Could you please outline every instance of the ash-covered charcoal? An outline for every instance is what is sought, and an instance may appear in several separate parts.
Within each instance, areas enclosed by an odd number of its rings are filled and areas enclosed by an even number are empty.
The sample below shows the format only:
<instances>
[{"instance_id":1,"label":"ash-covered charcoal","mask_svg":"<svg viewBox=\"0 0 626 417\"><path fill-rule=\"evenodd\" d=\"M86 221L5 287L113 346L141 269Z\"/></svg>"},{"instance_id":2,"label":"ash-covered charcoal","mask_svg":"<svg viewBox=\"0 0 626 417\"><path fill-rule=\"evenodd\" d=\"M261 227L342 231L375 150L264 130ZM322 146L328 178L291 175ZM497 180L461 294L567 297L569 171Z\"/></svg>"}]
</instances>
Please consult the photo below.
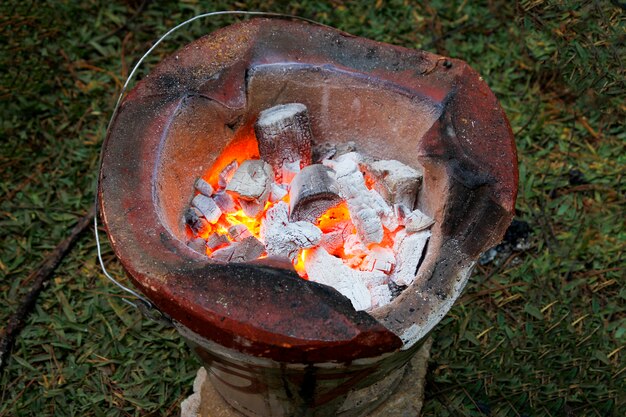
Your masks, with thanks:
<instances>
[{"instance_id":1,"label":"ash-covered charcoal","mask_svg":"<svg viewBox=\"0 0 626 417\"><path fill-rule=\"evenodd\" d=\"M214 251L230 244L230 240L224 235L223 235L216 233L212 233L207 239L206 243L206 247L213 251Z\"/></svg>"},{"instance_id":2,"label":"ash-covered charcoal","mask_svg":"<svg viewBox=\"0 0 626 417\"><path fill-rule=\"evenodd\" d=\"M267 210L264 221L262 222L260 232L269 255L274 256L286 257L293 261L297 256L300 250L314 247L320 243L322 237L322 233L320 229L311 223L302 221L294 222L290 222L288 216L288 207L286 203L281 201Z\"/></svg>"},{"instance_id":3,"label":"ash-covered charcoal","mask_svg":"<svg viewBox=\"0 0 626 417\"><path fill-rule=\"evenodd\" d=\"M224 191L219 191L212 196L213 200L223 213L230 213L234 212L238 209L238 205L231 195Z\"/></svg>"},{"instance_id":4,"label":"ash-covered charcoal","mask_svg":"<svg viewBox=\"0 0 626 417\"><path fill-rule=\"evenodd\" d=\"M296 175L291 183L290 200L290 219L293 221L305 221L314 222L329 209L340 204L343 200L339 193L339 186L333 176L331 169L321 164L314 164L304 168Z\"/></svg>"},{"instance_id":5,"label":"ash-covered charcoal","mask_svg":"<svg viewBox=\"0 0 626 417\"><path fill-rule=\"evenodd\" d=\"M290 184L294 178L301 170L301 163L299 159L292 162L287 161L282 164L281 173L281 184Z\"/></svg>"},{"instance_id":6,"label":"ash-covered charcoal","mask_svg":"<svg viewBox=\"0 0 626 417\"><path fill-rule=\"evenodd\" d=\"M427 242L431 234L428 230L415 233L408 233L404 230L400 230L395 237L393 250L396 256L396 265L390 279L397 284L407 286L413 283L415 279L418 265Z\"/></svg>"},{"instance_id":7,"label":"ash-covered charcoal","mask_svg":"<svg viewBox=\"0 0 626 417\"><path fill-rule=\"evenodd\" d=\"M416 209L408 214L405 218L404 222L405 228L407 232L417 232L428 228L434 224L434 220L430 217L425 214L418 209Z\"/></svg>"},{"instance_id":8,"label":"ash-covered charcoal","mask_svg":"<svg viewBox=\"0 0 626 417\"><path fill-rule=\"evenodd\" d=\"M242 224L237 224L232 226L228 229L228 233L232 240L235 241L240 241L251 236L252 236L252 234L248 228L244 225Z\"/></svg>"},{"instance_id":9,"label":"ash-covered charcoal","mask_svg":"<svg viewBox=\"0 0 626 417\"><path fill-rule=\"evenodd\" d=\"M186 225L188 225L195 234L198 235L202 233L208 229L209 225L208 221L202 217L202 213L198 209L194 207L190 207L184 211L184 220Z\"/></svg>"},{"instance_id":10,"label":"ash-covered charcoal","mask_svg":"<svg viewBox=\"0 0 626 417\"><path fill-rule=\"evenodd\" d=\"M379 246L375 246L369 249L365 257L359 267L359 269L366 271L372 271L377 270L389 274L392 270L396 262L393 250Z\"/></svg>"},{"instance_id":11,"label":"ash-covered charcoal","mask_svg":"<svg viewBox=\"0 0 626 417\"><path fill-rule=\"evenodd\" d=\"M238 160L234 160L227 165L227 166L223 168L218 177L218 184L221 189L225 188L228 184L237 170L239 166Z\"/></svg>"},{"instance_id":12,"label":"ash-covered charcoal","mask_svg":"<svg viewBox=\"0 0 626 417\"><path fill-rule=\"evenodd\" d=\"M199 253L202 254L206 255L206 242L204 239L200 238L196 238L192 239L187 242L187 246Z\"/></svg>"},{"instance_id":13,"label":"ash-covered charcoal","mask_svg":"<svg viewBox=\"0 0 626 417\"><path fill-rule=\"evenodd\" d=\"M352 234L352 230L354 227L350 220L345 220L336 224L333 229L324 233L319 244L322 247L331 254L336 255L338 254L340 250L344 248L346 240Z\"/></svg>"},{"instance_id":14,"label":"ash-covered charcoal","mask_svg":"<svg viewBox=\"0 0 626 417\"><path fill-rule=\"evenodd\" d=\"M215 224L219 219L223 212L220 209L212 199L202 194L198 194L193 198L192 202L192 206L198 209L206 219L208 221L212 224Z\"/></svg>"},{"instance_id":15,"label":"ash-covered charcoal","mask_svg":"<svg viewBox=\"0 0 626 417\"><path fill-rule=\"evenodd\" d=\"M225 190L232 196L238 199L241 206L245 214L250 217L255 217L260 214L269 198L270 191L274 176L271 165L261 160L245 160L237 170L228 184Z\"/></svg>"},{"instance_id":16,"label":"ash-covered charcoal","mask_svg":"<svg viewBox=\"0 0 626 417\"><path fill-rule=\"evenodd\" d=\"M373 187L390 205L401 204L412 210L415 204L423 175L423 173L396 160L381 160L365 164L364 167L368 180L373 183Z\"/></svg>"},{"instance_id":17,"label":"ash-covered charcoal","mask_svg":"<svg viewBox=\"0 0 626 417\"><path fill-rule=\"evenodd\" d=\"M369 309L372 305L371 295L365 283L366 280L359 275L374 273L355 270L345 265L342 260L331 255L322 248L317 247L308 251L304 264L309 280L330 286L334 288L349 299L356 310L364 310Z\"/></svg>"},{"instance_id":18,"label":"ash-covered charcoal","mask_svg":"<svg viewBox=\"0 0 626 417\"><path fill-rule=\"evenodd\" d=\"M238 263L248 262L259 258L265 251L265 247L259 240L252 236L247 238L246 238L239 242L233 242L228 246L217 250L210 254L210 258L216 261Z\"/></svg>"},{"instance_id":19,"label":"ash-covered charcoal","mask_svg":"<svg viewBox=\"0 0 626 417\"><path fill-rule=\"evenodd\" d=\"M342 156L335 160L326 160L322 163L335 171L335 178L339 186L340 196L346 200L351 216L354 225L361 240L366 244L381 242L384 234L380 213L385 212L392 212L388 206L385 210L384 200L377 199L373 191L367 188L363 175L359 169L358 162L362 159L358 154L350 153Z\"/></svg>"},{"instance_id":20,"label":"ash-covered charcoal","mask_svg":"<svg viewBox=\"0 0 626 417\"><path fill-rule=\"evenodd\" d=\"M282 186L275 183L274 182L271 186L270 195L269 200L273 203L275 203L283 199L288 193L286 186Z\"/></svg>"},{"instance_id":21,"label":"ash-covered charcoal","mask_svg":"<svg viewBox=\"0 0 626 417\"><path fill-rule=\"evenodd\" d=\"M311 164L311 147L312 137L307 106L300 103L290 103L272 107L261 112L254 127L259 147L260 157L272 166L276 175L276 182L280 183L284 182L282 178L283 173L282 168L284 163L300 161L303 167Z\"/></svg>"},{"instance_id":22,"label":"ash-covered charcoal","mask_svg":"<svg viewBox=\"0 0 626 417\"><path fill-rule=\"evenodd\" d=\"M198 178L195 182L194 185L195 189L202 194L208 197L212 196L214 192L214 190L212 186L202 178Z\"/></svg>"}]
</instances>

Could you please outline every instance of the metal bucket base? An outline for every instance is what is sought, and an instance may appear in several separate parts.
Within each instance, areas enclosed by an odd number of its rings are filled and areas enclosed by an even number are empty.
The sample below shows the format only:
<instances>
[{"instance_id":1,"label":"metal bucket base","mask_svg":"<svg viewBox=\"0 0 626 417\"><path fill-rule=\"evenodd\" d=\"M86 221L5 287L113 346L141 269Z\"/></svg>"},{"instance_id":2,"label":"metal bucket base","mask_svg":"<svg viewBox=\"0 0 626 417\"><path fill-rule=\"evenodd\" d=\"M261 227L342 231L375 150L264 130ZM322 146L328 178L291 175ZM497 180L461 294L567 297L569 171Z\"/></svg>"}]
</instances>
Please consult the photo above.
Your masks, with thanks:
<instances>
[{"instance_id":1,"label":"metal bucket base","mask_svg":"<svg viewBox=\"0 0 626 417\"><path fill-rule=\"evenodd\" d=\"M398 386L392 394L375 410L367 415L367 417L394 417L419 416L423 403L425 379L432 341L430 336L410 361ZM208 380L206 372L201 367L194 383L194 393L181 404L181 417L246 417L231 407L219 394Z\"/></svg>"}]
</instances>

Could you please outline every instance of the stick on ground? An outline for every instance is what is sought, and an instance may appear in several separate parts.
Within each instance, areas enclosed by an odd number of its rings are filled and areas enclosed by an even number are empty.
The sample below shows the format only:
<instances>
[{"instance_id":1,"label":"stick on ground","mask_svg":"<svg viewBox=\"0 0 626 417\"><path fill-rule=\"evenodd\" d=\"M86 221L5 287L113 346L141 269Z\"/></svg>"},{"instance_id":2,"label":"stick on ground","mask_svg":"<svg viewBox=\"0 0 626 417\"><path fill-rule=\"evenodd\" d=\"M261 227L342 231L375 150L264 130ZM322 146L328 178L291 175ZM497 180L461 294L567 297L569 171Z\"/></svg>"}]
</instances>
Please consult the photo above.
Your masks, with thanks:
<instances>
[{"instance_id":1,"label":"stick on ground","mask_svg":"<svg viewBox=\"0 0 626 417\"><path fill-rule=\"evenodd\" d=\"M56 247L30 275L27 280L33 282L32 286L22 299L15 313L8 319L7 324L0 332L0 373L2 372L9 359L12 348L18 335L25 326L26 322L36 303L39 295L43 289L44 285L51 277L54 271L76 242L83 231L85 231L93 221L95 213L95 204L78 222L71 231L68 237L59 243Z\"/></svg>"}]
</instances>

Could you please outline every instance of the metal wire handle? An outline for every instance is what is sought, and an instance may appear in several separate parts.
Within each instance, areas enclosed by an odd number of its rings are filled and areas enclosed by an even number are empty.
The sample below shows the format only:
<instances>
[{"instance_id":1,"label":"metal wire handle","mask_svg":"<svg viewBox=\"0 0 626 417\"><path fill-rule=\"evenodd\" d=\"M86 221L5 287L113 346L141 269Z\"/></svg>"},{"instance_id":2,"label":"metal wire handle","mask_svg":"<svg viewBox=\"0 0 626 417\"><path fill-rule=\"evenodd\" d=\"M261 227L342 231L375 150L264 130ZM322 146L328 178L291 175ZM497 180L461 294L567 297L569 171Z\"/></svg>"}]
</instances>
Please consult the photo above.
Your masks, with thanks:
<instances>
[{"instance_id":1,"label":"metal wire handle","mask_svg":"<svg viewBox=\"0 0 626 417\"><path fill-rule=\"evenodd\" d=\"M158 45L176 31L192 22L202 18L223 15L262 16L301 20L317 25L327 27L328 26L310 19L292 15L270 12L248 11L217 11L197 15L185 21L170 29L157 40L146 52L133 67L120 92L111 116L107 125L106 134L107 136L117 113L122 100L139 67ZM98 229L98 204L99 174L96 180L94 228L94 234L96 242L98 259L100 264L101 269L106 278L127 293L136 298L135 302L122 298L124 302L140 310L144 315L153 320L161 322L165 324L171 325L171 319L155 307L153 303L136 291L123 285L108 272L103 260L100 239ZM102 152L100 152L99 165L100 168L102 159Z\"/></svg>"}]
</instances>

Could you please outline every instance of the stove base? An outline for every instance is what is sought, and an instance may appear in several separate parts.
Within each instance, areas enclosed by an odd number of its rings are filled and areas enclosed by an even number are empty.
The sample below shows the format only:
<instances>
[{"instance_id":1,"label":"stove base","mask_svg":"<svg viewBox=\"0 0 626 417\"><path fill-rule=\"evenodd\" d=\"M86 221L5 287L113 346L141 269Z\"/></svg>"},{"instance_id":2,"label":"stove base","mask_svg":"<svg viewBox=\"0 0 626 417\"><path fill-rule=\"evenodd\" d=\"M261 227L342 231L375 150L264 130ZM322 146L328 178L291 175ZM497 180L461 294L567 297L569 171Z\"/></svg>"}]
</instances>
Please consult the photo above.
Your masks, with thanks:
<instances>
[{"instance_id":1,"label":"stove base","mask_svg":"<svg viewBox=\"0 0 626 417\"><path fill-rule=\"evenodd\" d=\"M410 361L398 386L385 402L375 410L366 417L411 417L419 416L423 404L425 379L432 342L432 338L428 338ZM181 403L181 417L246 417L231 407L219 394L208 380L205 368L200 368L194 384L194 393Z\"/></svg>"}]
</instances>

